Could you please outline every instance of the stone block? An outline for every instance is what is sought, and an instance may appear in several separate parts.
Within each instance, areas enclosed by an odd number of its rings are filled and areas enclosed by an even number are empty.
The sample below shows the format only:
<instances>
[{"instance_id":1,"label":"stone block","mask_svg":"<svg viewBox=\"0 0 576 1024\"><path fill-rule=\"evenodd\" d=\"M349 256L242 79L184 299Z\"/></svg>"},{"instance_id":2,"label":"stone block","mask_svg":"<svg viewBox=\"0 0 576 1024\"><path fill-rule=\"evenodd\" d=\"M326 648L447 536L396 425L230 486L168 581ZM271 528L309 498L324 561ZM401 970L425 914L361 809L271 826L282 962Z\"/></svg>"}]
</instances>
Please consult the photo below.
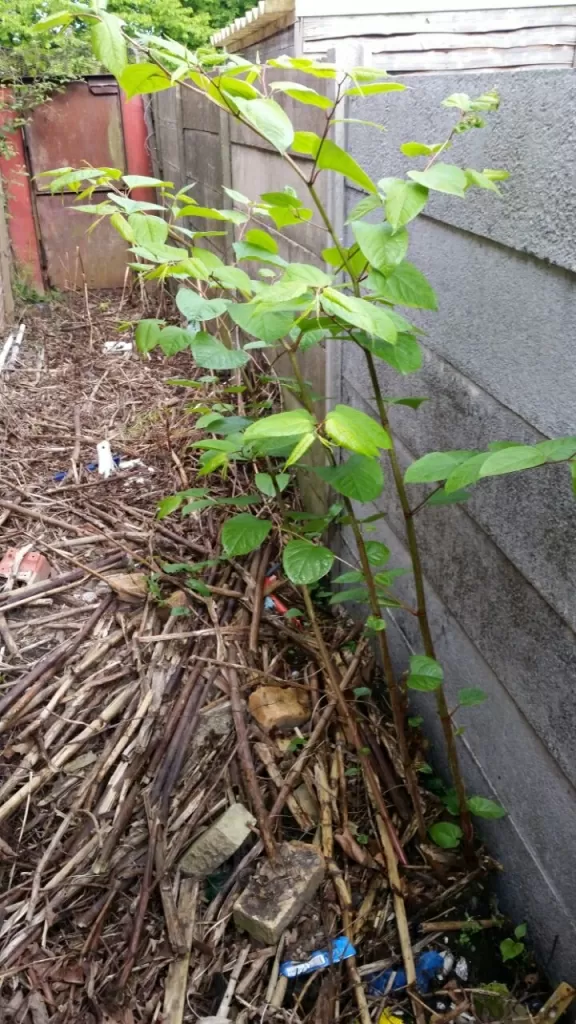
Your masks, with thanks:
<instances>
[{"instance_id":1,"label":"stone block","mask_svg":"<svg viewBox=\"0 0 576 1024\"><path fill-rule=\"evenodd\" d=\"M252 692L248 701L249 710L260 726L267 732L275 728L283 730L298 727L306 723L310 717L310 710L309 701L304 691L290 687L283 688L278 686L262 686Z\"/></svg>"},{"instance_id":2,"label":"stone block","mask_svg":"<svg viewBox=\"0 0 576 1024\"><path fill-rule=\"evenodd\" d=\"M325 863L321 853L314 846L301 842L281 843L275 861L268 860L263 863L235 904L233 910L234 921L237 927L248 932L253 938L266 944L276 944L284 930L295 920L306 905L314 896L324 877Z\"/></svg>"},{"instance_id":3,"label":"stone block","mask_svg":"<svg viewBox=\"0 0 576 1024\"><path fill-rule=\"evenodd\" d=\"M239 849L251 833L255 820L249 811L240 802L231 805L188 849L182 858L179 866L183 873L199 879L206 878L215 871Z\"/></svg>"}]
</instances>

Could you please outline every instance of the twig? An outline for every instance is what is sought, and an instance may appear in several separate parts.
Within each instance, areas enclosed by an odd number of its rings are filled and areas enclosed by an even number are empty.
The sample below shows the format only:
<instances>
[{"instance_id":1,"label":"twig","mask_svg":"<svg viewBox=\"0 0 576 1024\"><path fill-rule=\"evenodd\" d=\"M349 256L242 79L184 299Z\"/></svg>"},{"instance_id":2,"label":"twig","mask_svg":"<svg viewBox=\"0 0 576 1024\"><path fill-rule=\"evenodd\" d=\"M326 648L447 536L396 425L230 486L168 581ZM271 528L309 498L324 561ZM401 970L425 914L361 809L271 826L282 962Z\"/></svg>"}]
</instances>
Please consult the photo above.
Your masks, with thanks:
<instances>
[{"instance_id":1,"label":"twig","mask_svg":"<svg viewBox=\"0 0 576 1024\"><path fill-rule=\"evenodd\" d=\"M182 1024L186 1003L188 975L196 918L199 890L199 883L191 878L184 878L181 883L178 901L178 913L184 933L186 948L182 956L170 964L166 980L163 1008L163 1017L165 1024Z\"/></svg>"},{"instance_id":2,"label":"twig","mask_svg":"<svg viewBox=\"0 0 576 1024\"><path fill-rule=\"evenodd\" d=\"M276 858L276 845L272 835L270 819L266 810L254 767L247 733L244 708L240 694L238 677L235 669L228 665L226 671L229 687L231 709L238 742L238 756L261 836L267 855L271 860Z\"/></svg>"}]
</instances>

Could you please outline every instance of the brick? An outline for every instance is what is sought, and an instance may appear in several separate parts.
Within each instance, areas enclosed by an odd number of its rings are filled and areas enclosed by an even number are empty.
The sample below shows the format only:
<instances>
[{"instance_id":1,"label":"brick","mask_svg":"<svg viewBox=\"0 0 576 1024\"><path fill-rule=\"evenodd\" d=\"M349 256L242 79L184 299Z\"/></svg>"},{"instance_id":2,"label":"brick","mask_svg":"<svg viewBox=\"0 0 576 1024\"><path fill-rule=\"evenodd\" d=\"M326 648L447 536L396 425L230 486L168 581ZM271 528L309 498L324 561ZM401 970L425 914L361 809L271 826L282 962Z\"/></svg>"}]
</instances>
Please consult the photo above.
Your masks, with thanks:
<instances>
[{"instance_id":1,"label":"brick","mask_svg":"<svg viewBox=\"0 0 576 1024\"><path fill-rule=\"evenodd\" d=\"M262 728L267 732L275 728L282 730L301 726L307 722L310 717L310 710L309 701L305 691L290 687L284 688L276 686L262 686L251 693L248 702L250 712Z\"/></svg>"},{"instance_id":2,"label":"brick","mask_svg":"<svg viewBox=\"0 0 576 1024\"><path fill-rule=\"evenodd\" d=\"M52 568L46 557L42 553L35 551L28 551L21 556L22 549L10 548L5 553L0 563L0 576L7 578L13 576L17 581L31 585L46 580L51 576Z\"/></svg>"},{"instance_id":3,"label":"brick","mask_svg":"<svg viewBox=\"0 0 576 1024\"><path fill-rule=\"evenodd\" d=\"M234 922L238 928L247 932L255 939L266 944L276 944L282 933L298 916L315 894L323 880L325 871L325 861L319 850L309 844L296 841L289 843L283 843L279 846L276 859L264 861L236 902L233 909Z\"/></svg>"},{"instance_id":4,"label":"brick","mask_svg":"<svg viewBox=\"0 0 576 1024\"><path fill-rule=\"evenodd\" d=\"M180 867L183 873L202 879L207 877L215 871L238 850L251 834L255 820L249 811L241 803L234 803L187 849L180 862Z\"/></svg>"}]
</instances>

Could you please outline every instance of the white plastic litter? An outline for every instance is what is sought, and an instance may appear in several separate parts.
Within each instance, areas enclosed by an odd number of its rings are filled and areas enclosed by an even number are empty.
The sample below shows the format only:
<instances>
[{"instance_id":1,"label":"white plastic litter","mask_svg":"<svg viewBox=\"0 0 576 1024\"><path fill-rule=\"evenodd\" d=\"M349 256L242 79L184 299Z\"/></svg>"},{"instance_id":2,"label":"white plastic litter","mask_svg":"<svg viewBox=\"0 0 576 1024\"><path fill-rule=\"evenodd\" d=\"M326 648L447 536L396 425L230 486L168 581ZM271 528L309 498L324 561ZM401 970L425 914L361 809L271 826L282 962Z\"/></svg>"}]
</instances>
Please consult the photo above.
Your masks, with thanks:
<instances>
[{"instance_id":1,"label":"white plastic litter","mask_svg":"<svg viewBox=\"0 0 576 1024\"><path fill-rule=\"evenodd\" d=\"M107 479L116 469L111 450L109 440L103 440L97 444L98 468L98 474Z\"/></svg>"},{"instance_id":2,"label":"white plastic litter","mask_svg":"<svg viewBox=\"0 0 576 1024\"><path fill-rule=\"evenodd\" d=\"M117 341L109 341L104 343L102 350L104 354L118 354L129 353L133 351L133 343L129 341L123 341L119 340Z\"/></svg>"},{"instance_id":3,"label":"white plastic litter","mask_svg":"<svg viewBox=\"0 0 576 1024\"><path fill-rule=\"evenodd\" d=\"M0 353L0 373L14 365L17 358L23 340L25 329L25 324L21 323L16 331L10 333Z\"/></svg>"},{"instance_id":4,"label":"white plastic litter","mask_svg":"<svg viewBox=\"0 0 576 1024\"><path fill-rule=\"evenodd\" d=\"M469 971L469 966L467 960L463 957L459 957L454 967L454 972L459 979L464 982L468 981Z\"/></svg>"}]
</instances>

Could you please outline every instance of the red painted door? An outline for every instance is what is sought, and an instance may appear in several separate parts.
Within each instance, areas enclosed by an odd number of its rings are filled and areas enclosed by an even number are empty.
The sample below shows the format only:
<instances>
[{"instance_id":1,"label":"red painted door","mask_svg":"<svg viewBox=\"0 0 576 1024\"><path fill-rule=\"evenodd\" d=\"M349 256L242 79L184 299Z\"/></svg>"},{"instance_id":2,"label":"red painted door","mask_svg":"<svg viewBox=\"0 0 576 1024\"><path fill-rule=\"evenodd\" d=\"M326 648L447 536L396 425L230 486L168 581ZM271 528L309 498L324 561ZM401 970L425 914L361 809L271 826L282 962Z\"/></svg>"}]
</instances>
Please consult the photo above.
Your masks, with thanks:
<instances>
[{"instance_id":1,"label":"red painted door","mask_svg":"<svg viewBox=\"0 0 576 1024\"><path fill-rule=\"evenodd\" d=\"M117 82L107 75L73 83L47 103L37 109L25 131L32 177L38 230L45 275L50 286L63 290L82 286L85 278L89 288L113 288L122 286L126 270L126 244L104 218L88 233L95 220L88 214L76 212L73 207L74 194L50 195L48 179L35 177L42 172L67 166L79 168L83 165L126 168L121 99ZM92 200L84 200L83 205L103 202L106 190L94 193Z\"/></svg>"}]
</instances>

